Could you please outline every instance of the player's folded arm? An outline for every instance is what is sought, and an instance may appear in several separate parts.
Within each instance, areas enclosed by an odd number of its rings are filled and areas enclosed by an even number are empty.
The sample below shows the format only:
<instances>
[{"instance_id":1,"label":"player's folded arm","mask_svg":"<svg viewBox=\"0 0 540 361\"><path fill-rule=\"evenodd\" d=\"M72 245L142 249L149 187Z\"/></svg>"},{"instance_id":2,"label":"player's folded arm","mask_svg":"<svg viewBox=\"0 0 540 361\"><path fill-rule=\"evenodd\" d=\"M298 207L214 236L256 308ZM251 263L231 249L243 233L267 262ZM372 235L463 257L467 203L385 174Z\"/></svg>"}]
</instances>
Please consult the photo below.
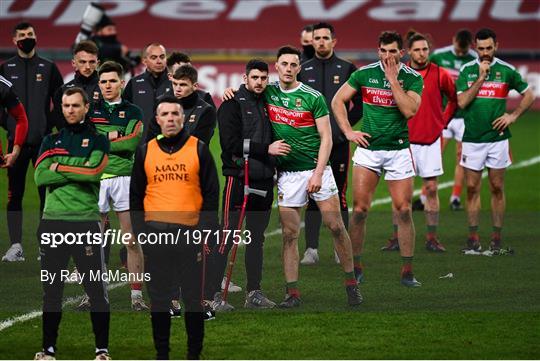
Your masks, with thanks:
<instances>
[{"instance_id":1,"label":"player's folded arm","mask_svg":"<svg viewBox=\"0 0 540 361\"><path fill-rule=\"evenodd\" d=\"M137 147L142 137L143 129L143 124L141 120L137 119L132 119L128 124L126 128L126 134L121 137L115 139L111 141L110 148L110 153L129 152L133 153Z\"/></svg>"}]
</instances>

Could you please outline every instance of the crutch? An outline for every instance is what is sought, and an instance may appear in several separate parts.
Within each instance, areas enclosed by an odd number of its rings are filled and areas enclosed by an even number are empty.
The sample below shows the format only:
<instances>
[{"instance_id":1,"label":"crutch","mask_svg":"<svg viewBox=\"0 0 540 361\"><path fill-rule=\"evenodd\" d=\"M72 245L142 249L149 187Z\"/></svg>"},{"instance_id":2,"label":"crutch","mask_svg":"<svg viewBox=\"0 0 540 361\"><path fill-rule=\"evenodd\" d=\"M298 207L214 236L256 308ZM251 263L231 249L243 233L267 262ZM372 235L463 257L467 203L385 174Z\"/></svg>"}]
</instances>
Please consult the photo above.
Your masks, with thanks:
<instances>
[{"instance_id":1,"label":"crutch","mask_svg":"<svg viewBox=\"0 0 540 361\"><path fill-rule=\"evenodd\" d=\"M243 201L237 227L236 230L241 230L245 216L245 215L249 194L255 194L266 198L267 191L255 189L249 187L249 159L250 139L244 139L243 146L244 174L244 194ZM237 249L240 242L238 242L233 244L230 257L227 268L226 279L223 292L222 305L226 302L228 294L228 290L236 258Z\"/></svg>"}]
</instances>

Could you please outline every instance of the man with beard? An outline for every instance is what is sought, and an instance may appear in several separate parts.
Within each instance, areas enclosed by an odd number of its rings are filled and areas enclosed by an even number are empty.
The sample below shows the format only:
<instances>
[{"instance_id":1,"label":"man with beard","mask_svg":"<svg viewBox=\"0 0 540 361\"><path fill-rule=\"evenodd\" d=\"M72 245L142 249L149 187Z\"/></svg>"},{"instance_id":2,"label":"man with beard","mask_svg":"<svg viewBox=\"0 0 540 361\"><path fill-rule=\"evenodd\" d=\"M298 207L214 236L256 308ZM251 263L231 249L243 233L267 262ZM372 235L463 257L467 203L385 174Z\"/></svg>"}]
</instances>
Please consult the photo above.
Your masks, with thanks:
<instances>
[{"instance_id":1,"label":"man with beard","mask_svg":"<svg viewBox=\"0 0 540 361\"><path fill-rule=\"evenodd\" d=\"M86 91L91 103L98 101L101 95L98 83L98 77L96 69L99 64L98 55L98 47L91 41L84 40L74 46L72 64L75 70L74 79L64 85L56 91L54 98L54 114L56 127L60 128L65 125L65 121L62 110L61 102L62 96L65 90L72 87L79 87Z\"/></svg>"},{"instance_id":2,"label":"man with beard","mask_svg":"<svg viewBox=\"0 0 540 361\"><path fill-rule=\"evenodd\" d=\"M409 133L406 121L416 114L420 105L423 83L421 75L399 61L404 54L402 37L397 32L384 31L378 38L378 54L380 61L364 66L355 72L336 94L332 102L332 108L337 121L346 138L358 145L353 156L353 212L349 230L352 242L356 278L361 281L364 276L361 260L366 231L366 220L373 196L380 178L383 173L389 189L393 207L398 215L398 237L403 265L401 271L401 284L408 287L418 287L422 284L415 279L412 268L414 250L415 232L411 211L411 203L413 188L414 167L409 149ZM361 131L354 131L349 123L345 104L359 91L363 96L363 119Z\"/></svg>"},{"instance_id":3,"label":"man with beard","mask_svg":"<svg viewBox=\"0 0 540 361\"><path fill-rule=\"evenodd\" d=\"M50 109L50 104L57 89L63 85L63 79L57 67L53 62L38 55L35 48L37 39L35 30L32 24L23 22L16 25L13 30L13 44L17 46L17 55L9 59L0 66L0 74L10 82L24 107L28 118L28 132L26 140L14 165L8 169L8 187L7 220L11 246L1 260L10 262L15 261L24 261L24 257L22 245L22 202L25 190L27 169L30 162L35 164L41 142L46 135L50 133L55 124ZM16 126L17 122L10 115L3 126L8 130L8 153L12 152L14 144ZM45 187L37 187L40 199L40 212L43 208L45 201Z\"/></svg>"},{"instance_id":4,"label":"man with beard","mask_svg":"<svg viewBox=\"0 0 540 361\"><path fill-rule=\"evenodd\" d=\"M326 23L313 24L313 43L315 50L315 56L303 64L297 79L321 92L325 97L327 105L330 106L331 100L342 84L346 82L352 73L356 70L356 66L349 62L336 56L334 50L337 41L333 25ZM332 132L332 150L330 156L330 162L338 190L343 222L347 228L349 221L346 197L347 179L349 167L350 155L349 143L339 128L331 111L330 112L330 121ZM318 262L319 233L321 224L321 214L314 199L310 199L306 211L305 226L306 249L300 263L304 265L311 265ZM360 96L355 96L352 109L347 103L348 118L352 126L362 118L362 102ZM336 254L334 260L339 261Z\"/></svg>"},{"instance_id":5,"label":"man with beard","mask_svg":"<svg viewBox=\"0 0 540 361\"><path fill-rule=\"evenodd\" d=\"M521 114L527 110L533 102L535 97L529 86L513 66L495 57L498 46L495 31L485 28L478 31L475 36L475 45L479 58L466 64L462 67L456 84L459 108L464 109L465 126L461 164L465 170L467 189L467 206L469 233L465 250L480 251L481 247L478 233L480 210L480 193L483 168L487 167L490 187L493 230L490 246L491 250L498 251L501 247L501 234L505 209L504 180L505 169L512 164L510 153L509 142L510 135L509 125L513 124ZM517 107L512 113L506 113L506 98L512 88L524 96Z\"/></svg>"},{"instance_id":6,"label":"man with beard","mask_svg":"<svg viewBox=\"0 0 540 361\"><path fill-rule=\"evenodd\" d=\"M265 238L264 234L270 219L273 196L275 156L286 155L291 147L282 141L272 142L272 130L268 116L265 110L264 92L268 84L268 64L260 60L252 59L247 63L244 77L244 83L232 98L222 103L218 112L219 129L223 166L223 174L226 179L223 194L223 229L234 232L238 223L244 195L244 172L242 159L244 142L249 141L249 187L266 191L266 196L251 194L246 205L246 228L250 233L251 242L246 244L245 261L247 281L244 307L254 309L274 308L275 304L264 295L261 288L263 265L263 247ZM235 307L223 301L220 287L227 263L227 257L233 243L229 241L215 245L209 258L209 270L206 282L206 300L213 300L211 304L214 311L231 311Z\"/></svg>"},{"instance_id":7,"label":"man with beard","mask_svg":"<svg viewBox=\"0 0 540 361\"><path fill-rule=\"evenodd\" d=\"M439 202L437 186L437 177L443 174L441 147L441 133L457 107L454 82L448 72L429 61L429 42L424 35L412 31L407 34L410 61L409 66L421 74L424 82L424 88L422 94L422 102L415 116L408 121L410 148L413 159L416 175L422 178L423 187L426 191L425 213L427 228L426 245L427 251L438 252L444 252L445 248L438 240L436 231L439 221ZM397 213L393 212L394 235L382 250L399 250L399 243L397 237ZM444 94L448 100L444 112L441 106Z\"/></svg>"}]
</instances>

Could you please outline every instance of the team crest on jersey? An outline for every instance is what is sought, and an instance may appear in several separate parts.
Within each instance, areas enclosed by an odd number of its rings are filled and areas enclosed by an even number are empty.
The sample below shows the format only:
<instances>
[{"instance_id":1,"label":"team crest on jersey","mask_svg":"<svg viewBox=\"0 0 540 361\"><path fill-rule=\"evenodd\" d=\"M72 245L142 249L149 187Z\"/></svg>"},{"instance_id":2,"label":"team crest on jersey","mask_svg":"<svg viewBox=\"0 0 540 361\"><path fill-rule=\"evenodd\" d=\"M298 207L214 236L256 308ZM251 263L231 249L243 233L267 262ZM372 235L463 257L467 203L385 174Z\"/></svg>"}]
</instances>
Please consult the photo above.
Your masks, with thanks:
<instances>
[{"instance_id":1,"label":"team crest on jersey","mask_svg":"<svg viewBox=\"0 0 540 361\"><path fill-rule=\"evenodd\" d=\"M89 145L89 140L90 139L86 138L82 140L81 147L88 147Z\"/></svg>"},{"instance_id":2,"label":"team crest on jersey","mask_svg":"<svg viewBox=\"0 0 540 361\"><path fill-rule=\"evenodd\" d=\"M43 81L43 77L41 73L36 73L36 81L39 82Z\"/></svg>"},{"instance_id":3,"label":"team crest on jersey","mask_svg":"<svg viewBox=\"0 0 540 361\"><path fill-rule=\"evenodd\" d=\"M195 122L196 115L192 114L194 115L191 115L188 121L191 123Z\"/></svg>"},{"instance_id":4,"label":"team crest on jersey","mask_svg":"<svg viewBox=\"0 0 540 361\"><path fill-rule=\"evenodd\" d=\"M496 72L495 75L495 80L501 80L501 74L500 72Z\"/></svg>"},{"instance_id":5,"label":"team crest on jersey","mask_svg":"<svg viewBox=\"0 0 540 361\"><path fill-rule=\"evenodd\" d=\"M460 60L455 60L454 65L455 63L455 68L461 68L462 64L462 61Z\"/></svg>"},{"instance_id":6,"label":"team crest on jersey","mask_svg":"<svg viewBox=\"0 0 540 361\"><path fill-rule=\"evenodd\" d=\"M300 98L296 98L295 105L297 107L302 107L302 100Z\"/></svg>"},{"instance_id":7,"label":"team crest on jersey","mask_svg":"<svg viewBox=\"0 0 540 361\"><path fill-rule=\"evenodd\" d=\"M466 155L463 155L462 158L463 163L466 163L467 157Z\"/></svg>"},{"instance_id":8,"label":"team crest on jersey","mask_svg":"<svg viewBox=\"0 0 540 361\"><path fill-rule=\"evenodd\" d=\"M98 91L94 91L93 96L93 98L94 100L98 100L99 98L99 93Z\"/></svg>"},{"instance_id":9,"label":"team crest on jersey","mask_svg":"<svg viewBox=\"0 0 540 361\"><path fill-rule=\"evenodd\" d=\"M125 111L119 111L119 118L125 118Z\"/></svg>"},{"instance_id":10,"label":"team crest on jersey","mask_svg":"<svg viewBox=\"0 0 540 361\"><path fill-rule=\"evenodd\" d=\"M335 75L333 79L334 84L339 84L340 80L340 79L339 75Z\"/></svg>"},{"instance_id":11,"label":"team crest on jersey","mask_svg":"<svg viewBox=\"0 0 540 361\"><path fill-rule=\"evenodd\" d=\"M94 253L93 252L92 246L85 246L85 255L88 256L93 256Z\"/></svg>"},{"instance_id":12,"label":"team crest on jersey","mask_svg":"<svg viewBox=\"0 0 540 361\"><path fill-rule=\"evenodd\" d=\"M284 194L282 193L278 193L278 200L283 201L284 197Z\"/></svg>"}]
</instances>

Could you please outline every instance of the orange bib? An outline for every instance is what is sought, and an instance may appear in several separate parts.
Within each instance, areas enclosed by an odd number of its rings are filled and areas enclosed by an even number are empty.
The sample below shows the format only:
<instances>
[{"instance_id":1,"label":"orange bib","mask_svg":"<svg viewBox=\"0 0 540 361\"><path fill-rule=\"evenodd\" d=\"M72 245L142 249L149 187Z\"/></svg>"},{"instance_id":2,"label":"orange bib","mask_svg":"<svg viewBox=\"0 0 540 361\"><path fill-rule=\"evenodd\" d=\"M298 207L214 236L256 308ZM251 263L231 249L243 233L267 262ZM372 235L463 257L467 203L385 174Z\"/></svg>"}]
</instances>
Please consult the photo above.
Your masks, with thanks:
<instances>
[{"instance_id":1,"label":"orange bib","mask_svg":"<svg viewBox=\"0 0 540 361\"><path fill-rule=\"evenodd\" d=\"M173 154L169 154L161 150L155 138L148 143L144 166L147 177L147 185L144 199L145 221L152 221L193 226L199 222L199 214L203 202L200 185L199 173L200 167L197 149L198 138L191 136L182 148Z\"/></svg>"}]
</instances>

